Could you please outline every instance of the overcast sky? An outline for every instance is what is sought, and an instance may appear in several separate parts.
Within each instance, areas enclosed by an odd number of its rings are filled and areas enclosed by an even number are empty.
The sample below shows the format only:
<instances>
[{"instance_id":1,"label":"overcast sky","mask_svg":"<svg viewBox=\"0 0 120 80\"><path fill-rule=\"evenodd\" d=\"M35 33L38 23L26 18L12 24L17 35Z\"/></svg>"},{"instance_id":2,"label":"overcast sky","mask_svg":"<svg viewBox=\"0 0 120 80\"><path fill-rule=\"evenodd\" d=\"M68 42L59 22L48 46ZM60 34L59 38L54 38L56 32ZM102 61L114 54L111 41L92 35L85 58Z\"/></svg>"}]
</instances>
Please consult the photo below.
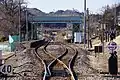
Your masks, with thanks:
<instances>
[{"instance_id":1,"label":"overcast sky","mask_svg":"<svg viewBox=\"0 0 120 80\"><path fill-rule=\"evenodd\" d=\"M63 10L69 9L72 10L73 8L79 10L80 12L83 11L84 7L83 6L84 0L28 0L28 7L33 8L37 8L43 11L43 12L47 12L47 13L52 11ZM87 0L87 6L90 10L90 11L95 13L101 11L99 10L103 7L101 6L104 6L108 4L110 5L120 2L120 0Z\"/></svg>"}]
</instances>

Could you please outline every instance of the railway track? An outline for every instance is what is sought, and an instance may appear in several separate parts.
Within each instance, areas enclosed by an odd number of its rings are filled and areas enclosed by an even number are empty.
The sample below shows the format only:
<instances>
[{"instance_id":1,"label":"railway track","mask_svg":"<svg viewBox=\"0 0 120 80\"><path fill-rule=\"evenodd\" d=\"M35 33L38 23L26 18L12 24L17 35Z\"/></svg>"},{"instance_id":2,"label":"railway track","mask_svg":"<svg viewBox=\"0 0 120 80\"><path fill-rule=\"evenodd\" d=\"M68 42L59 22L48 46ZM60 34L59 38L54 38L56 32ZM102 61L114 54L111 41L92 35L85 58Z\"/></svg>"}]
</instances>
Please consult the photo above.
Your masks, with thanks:
<instances>
[{"instance_id":1,"label":"railway track","mask_svg":"<svg viewBox=\"0 0 120 80\"><path fill-rule=\"evenodd\" d=\"M64 68L63 64L60 63L58 58L62 58L60 57L64 56L65 52L66 54L66 49L63 50L63 54L58 54L56 55L48 52L46 49L47 46L51 44L50 43L44 47L44 51L46 55L47 53L47 55L52 57L54 59L48 66L48 70L49 68L50 72L54 71L52 69L56 64L56 63L60 64L56 66L60 68L58 69ZM53 77L48 79L52 80L55 80ZM54 44L54 43L53 42L53 44ZM58 44L59 44L59 43L58 42ZM60 46L61 46L61 45L60 44ZM62 47L63 47L63 46L62 45ZM52 76L52 75L51 74L51 76ZM60 79L61 79L61 78L60 77Z\"/></svg>"},{"instance_id":2,"label":"railway track","mask_svg":"<svg viewBox=\"0 0 120 80\"><path fill-rule=\"evenodd\" d=\"M68 55L69 55L73 57L71 59L69 59L69 63L68 63L69 65L68 65L69 69L70 69L74 77L75 80L78 80L76 74L73 68L73 66L74 66L75 60L78 54L78 50L77 49L70 46L70 45L64 43L64 44L67 48L69 52L68 52ZM70 49L72 49L70 50ZM71 50L73 50L71 51ZM73 52L72 51L73 51ZM72 53L71 53L72 52Z\"/></svg>"},{"instance_id":3,"label":"railway track","mask_svg":"<svg viewBox=\"0 0 120 80\"><path fill-rule=\"evenodd\" d=\"M44 67L43 80L49 80L49 79L51 76L51 72L50 68L53 66L55 66L53 65L57 62L57 58L54 58L47 54L50 54L46 52L45 48L49 43L46 44L46 45L41 48L40 46L36 47L34 52L36 53L34 53L39 60L43 62L41 63L45 66ZM58 58L62 56L64 55L59 55Z\"/></svg>"},{"instance_id":4,"label":"railway track","mask_svg":"<svg viewBox=\"0 0 120 80\"><path fill-rule=\"evenodd\" d=\"M64 76L66 72L65 69L65 67L63 66L64 65L59 62L58 63L58 59L61 59L64 55L65 57L66 52L67 54L67 49L62 45L60 44L62 43L49 43L49 45L56 45L59 46L57 45L61 46L58 48L62 47L60 48L63 49L63 50L59 52L55 52L52 50L54 52L50 53L48 52L46 46L45 49L46 53L51 54L53 56L55 56L53 57L57 59L55 59L56 61L55 63L53 60L54 64L51 63L49 66L50 71L51 69L52 75L51 77L50 80L54 80L58 79L63 80L63 76L65 80L69 80L71 79L67 79L69 78ZM59 73L55 73L59 75L60 76L55 77L54 78L55 74L54 75L55 72L53 71L57 70L55 71ZM56 67L54 70L53 67ZM52 46L54 47L56 46ZM48 46L47 45L47 47L48 47ZM60 75L59 74L60 72ZM64 75L61 75L62 74Z\"/></svg>"},{"instance_id":5,"label":"railway track","mask_svg":"<svg viewBox=\"0 0 120 80\"><path fill-rule=\"evenodd\" d=\"M49 42L42 47L38 44L35 48L36 49L33 49L34 54L36 57L38 61L42 62L42 63L44 67L43 75L42 80L50 80L48 79L55 80L49 77L53 76L52 75L52 70L53 72L52 68L57 64L60 64L56 66L60 67L59 68L64 70L64 69L68 70L66 71L70 73L67 74L70 74L70 78L69 79L67 78L64 79L69 80L75 80L72 70L72 65L71 65L73 61L74 56L70 61L69 59L70 62L67 66L62 60L63 57L66 56L67 52L68 54L68 50L65 46L64 47L62 43L57 44L62 47L60 48L64 50L60 51L62 52L56 55L56 54L49 53L46 49L50 42ZM23 66L24 65L20 65L19 67ZM28 64L30 63L25 63ZM31 62L30 64L32 64ZM62 78L63 80L63 77Z\"/></svg>"},{"instance_id":6,"label":"railway track","mask_svg":"<svg viewBox=\"0 0 120 80\"><path fill-rule=\"evenodd\" d=\"M50 59L52 58L42 52L38 52L42 50L38 50L42 48L39 48L42 46L38 46L34 49L36 50L34 52L36 53L34 53L38 59L38 60L42 61L42 63L44 66L43 79L43 80L47 80L47 79L51 74L48 68L47 67L47 61L44 59L49 59L50 61L54 59ZM48 44L47 42L46 46ZM39 44L38 43L38 45L39 45ZM39 54L40 53L42 54Z\"/></svg>"},{"instance_id":7,"label":"railway track","mask_svg":"<svg viewBox=\"0 0 120 80\"><path fill-rule=\"evenodd\" d=\"M79 80L76 77L75 72L73 68L73 66L75 62L75 60L78 54L78 50L75 48L80 47L73 44L67 44L59 42L60 43L54 43L48 42L48 43L43 46L44 47L38 46L34 49L34 53L37 58L40 62L42 61L43 66L44 64L44 71L43 78L41 79L37 79L40 80ZM56 68L59 69L67 70L67 73L71 75L68 75L71 77L53 77L54 75L52 77L52 72L54 71L54 67L58 67ZM27 72L31 72L32 74L32 71L25 71L27 70L19 72L18 73L14 73L14 75L17 75L13 77L17 77L12 79L17 80L19 80L17 79L24 80L29 80L34 77L38 77L39 78L38 76L27 76L25 77L29 77L26 79L24 78L25 76L20 74L21 73ZM55 50L51 51L53 50L50 51L48 48L48 46L51 46L49 45L53 45L54 48L54 45L61 46L58 48L62 49L60 53L55 52ZM21 65L15 67L13 68L24 66L29 64L30 65L34 65L34 63L30 62L26 62L28 63L25 63ZM79 77L91 77L94 78L95 77L94 73L93 75L83 75ZM110 77L108 76L102 76L105 77ZM85 61L84 59L83 63ZM10 80L12 80L11 77ZM84 80L82 78L80 79ZM86 78L86 79L90 80L87 78ZM110 78L106 79L108 80ZM37 78L33 79L34 80ZM96 80L98 79L93 79ZM89 68L91 68L90 66ZM7 79L9 80L9 78ZM83 53L82 54L83 56Z\"/></svg>"},{"instance_id":8,"label":"railway track","mask_svg":"<svg viewBox=\"0 0 120 80\"><path fill-rule=\"evenodd\" d=\"M61 56L58 57L51 55L51 52L50 52L46 50L47 46L44 49L47 55L47 54L55 59L57 59L58 62L59 63L63 65L64 68L67 69L71 77L70 80L76 80L74 73L75 73L73 69L73 64L78 53L78 51L75 49L65 44L62 43L59 43L59 45L65 45L65 50L67 51L63 54ZM72 54L70 48L73 50L73 53ZM64 58L67 55L67 57L66 58ZM74 56L72 58L69 57ZM65 61L64 59L66 59ZM69 47L69 49L68 48ZM53 43L52 43L53 44ZM67 47L67 48L66 47ZM70 50L70 51L69 50ZM63 58L64 58L64 59Z\"/></svg>"}]
</instances>

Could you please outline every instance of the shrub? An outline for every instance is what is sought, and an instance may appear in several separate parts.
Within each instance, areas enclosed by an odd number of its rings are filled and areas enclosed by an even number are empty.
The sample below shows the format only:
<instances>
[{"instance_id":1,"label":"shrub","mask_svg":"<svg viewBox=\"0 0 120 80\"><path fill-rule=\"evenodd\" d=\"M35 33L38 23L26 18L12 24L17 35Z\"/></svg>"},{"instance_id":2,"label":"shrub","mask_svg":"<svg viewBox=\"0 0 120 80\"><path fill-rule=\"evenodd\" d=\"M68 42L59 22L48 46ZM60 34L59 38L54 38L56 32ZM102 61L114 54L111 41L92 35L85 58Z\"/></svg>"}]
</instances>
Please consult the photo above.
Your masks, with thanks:
<instances>
[{"instance_id":1,"label":"shrub","mask_svg":"<svg viewBox=\"0 0 120 80\"><path fill-rule=\"evenodd\" d=\"M8 41L7 40L7 39L4 35L0 35L0 42Z\"/></svg>"}]
</instances>

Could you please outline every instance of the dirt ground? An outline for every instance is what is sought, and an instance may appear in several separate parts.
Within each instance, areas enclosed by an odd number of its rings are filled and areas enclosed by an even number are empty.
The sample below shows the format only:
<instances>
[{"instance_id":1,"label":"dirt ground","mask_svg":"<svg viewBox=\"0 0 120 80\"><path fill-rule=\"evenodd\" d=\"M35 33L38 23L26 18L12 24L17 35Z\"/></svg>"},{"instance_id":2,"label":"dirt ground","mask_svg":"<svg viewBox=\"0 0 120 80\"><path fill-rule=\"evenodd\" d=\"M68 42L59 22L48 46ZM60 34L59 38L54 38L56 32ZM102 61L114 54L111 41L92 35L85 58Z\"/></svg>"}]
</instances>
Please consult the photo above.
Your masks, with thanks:
<instances>
[{"instance_id":1,"label":"dirt ground","mask_svg":"<svg viewBox=\"0 0 120 80\"><path fill-rule=\"evenodd\" d=\"M105 42L104 45L105 43L104 48L104 53L96 53L96 57L95 58L95 53L93 52L90 53L92 54L88 56L90 60L91 64L92 68L93 66L94 68L99 70L100 71L104 72L108 72L108 60L111 55L110 53L109 55L110 52L107 46L109 42ZM120 72L120 36L116 37L116 39L112 40L117 43L118 46L117 47L116 52L117 50L118 62L118 72ZM100 45L100 41L98 40L94 40L93 42L93 46Z\"/></svg>"}]
</instances>

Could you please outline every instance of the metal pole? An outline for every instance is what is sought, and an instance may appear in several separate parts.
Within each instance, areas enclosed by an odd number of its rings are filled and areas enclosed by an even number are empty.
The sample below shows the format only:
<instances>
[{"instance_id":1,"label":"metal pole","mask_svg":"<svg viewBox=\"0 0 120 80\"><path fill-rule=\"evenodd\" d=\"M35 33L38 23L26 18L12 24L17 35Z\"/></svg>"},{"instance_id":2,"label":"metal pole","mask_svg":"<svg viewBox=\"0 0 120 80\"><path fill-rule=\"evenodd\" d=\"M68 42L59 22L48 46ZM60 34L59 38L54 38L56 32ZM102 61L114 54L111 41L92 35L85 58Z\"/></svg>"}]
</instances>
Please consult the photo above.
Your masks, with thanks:
<instances>
[{"instance_id":1,"label":"metal pole","mask_svg":"<svg viewBox=\"0 0 120 80\"><path fill-rule=\"evenodd\" d=\"M20 38L21 40L21 5L20 0L19 1L19 42L21 42Z\"/></svg>"},{"instance_id":2,"label":"metal pole","mask_svg":"<svg viewBox=\"0 0 120 80\"><path fill-rule=\"evenodd\" d=\"M34 23L32 21L31 28L31 40L33 40L33 27Z\"/></svg>"},{"instance_id":3,"label":"metal pole","mask_svg":"<svg viewBox=\"0 0 120 80\"><path fill-rule=\"evenodd\" d=\"M104 30L106 25L104 24L102 24L102 29L103 35L102 39L103 43L102 41L103 47L103 55L104 53Z\"/></svg>"},{"instance_id":4,"label":"metal pole","mask_svg":"<svg viewBox=\"0 0 120 80\"><path fill-rule=\"evenodd\" d=\"M89 9L87 7L87 18L88 30L88 49L89 47L89 35L90 37L89 32Z\"/></svg>"},{"instance_id":5,"label":"metal pole","mask_svg":"<svg viewBox=\"0 0 120 80\"><path fill-rule=\"evenodd\" d=\"M86 48L86 0L84 0L84 48Z\"/></svg>"},{"instance_id":6,"label":"metal pole","mask_svg":"<svg viewBox=\"0 0 120 80\"><path fill-rule=\"evenodd\" d=\"M79 33L81 33L80 30L81 32L81 27L80 29L81 25L80 23L79 26ZM81 36L80 34L79 40L79 44L80 44Z\"/></svg>"},{"instance_id":7,"label":"metal pole","mask_svg":"<svg viewBox=\"0 0 120 80\"><path fill-rule=\"evenodd\" d=\"M114 17L114 24L115 30L114 28L115 33L117 33L116 29L116 25L117 19L115 18L117 18L116 14L117 16L116 9L116 4L115 2L115 6Z\"/></svg>"},{"instance_id":8,"label":"metal pole","mask_svg":"<svg viewBox=\"0 0 120 80\"><path fill-rule=\"evenodd\" d=\"M26 39L28 42L28 36L29 38L28 33L28 15L27 8L27 4L26 7Z\"/></svg>"}]
</instances>

